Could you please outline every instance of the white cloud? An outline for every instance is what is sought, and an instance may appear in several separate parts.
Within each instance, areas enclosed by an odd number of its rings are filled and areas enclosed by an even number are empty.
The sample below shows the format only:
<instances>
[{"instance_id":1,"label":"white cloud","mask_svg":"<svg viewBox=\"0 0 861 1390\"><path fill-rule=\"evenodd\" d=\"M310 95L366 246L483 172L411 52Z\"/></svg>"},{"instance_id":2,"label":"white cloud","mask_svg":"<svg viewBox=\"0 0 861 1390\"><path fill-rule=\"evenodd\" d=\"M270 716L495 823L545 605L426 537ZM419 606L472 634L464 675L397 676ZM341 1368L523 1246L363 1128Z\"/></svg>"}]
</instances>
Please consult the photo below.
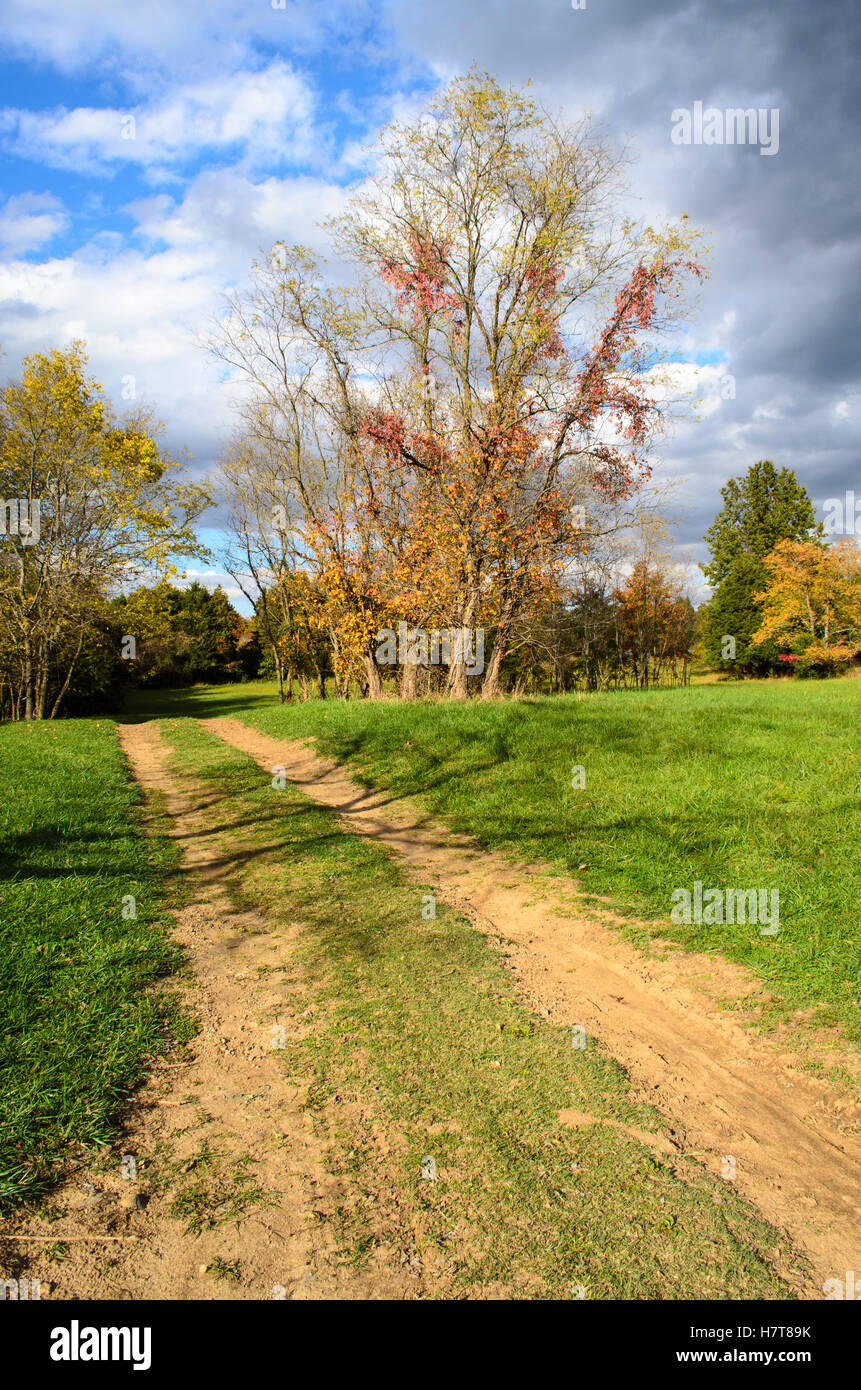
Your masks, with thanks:
<instances>
[{"instance_id":1,"label":"white cloud","mask_svg":"<svg viewBox=\"0 0 861 1390\"><path fill-rule=\"evenodd\" d=\"M287 41L293 49L307 46L319 38L320 31L339 21L359 32L367 14L367 0L344 0L326 5L310 5L307 0L285 0L284 10L274 10L269 0L208 0L205 7L168 0L147 0L146 6L119 4L114 0L80 0L74 5L58 5L55 0L4 0L4 44L10 54L47 60L63 71L80 71L98 62L101 73L121 72L125 80L137 78L143 88L154 73L174 69L203 71L215 63L228 69L248 61L256 39L275 43Z\"/></svg>"},{"instance_id":2,"label":"white cloud","mask_svg":"<svg viewBox=\"0 0 861 1390\"><path fill-rule=\"evenodd\" d=\"M218 286L210 270L203 270L192 251L167 251L147 257L132 251L108 261L78 256L52 260L36 265L16 260L0 268L0 297L5 319L4 346L10 371L25 353L65 345L75 337L86 341L91 369L120 408L127 377L134 378L135 399L151 401L169 424L172 447L214 440L213 432L228 427L228 416L217 380L204 354L195 350L195 336L217 297Z\"/></svg>"},{"instance_id":3,"label":"white cloud","mask_svg":"<svg viewBox=\"0 0 861 1390\"><path fill-rule=\"evenodd\" d=\"M251 179L237 167L205 171L197 176L180 202L163 195L133 202L124 209L137 220L137 236L151 242L163 242L176 249L193 247L199 263L218 268L223 279L237 279L247 274L253 254L279 240L313 246L321 252L327 244L316 223L343 210L346 194L340 187L312 177Z\"/></svg>"},{"instance_id":4,"label":"white cloud","mask_svg":"<svg viewBox=\"0 0 861 1390\"><path fill-rule=\"evenodd\" d=\"M322 218L342 210L345 194L341 187L311 178L253 180L235 168L200 173L181 201L162 195L134 203L124 210L135 218L141 245L118 250L97 238L73 254L36 263L14 258L0 268L0 312L3 318L4 375L15 374L22 356L82 338L87 344L90 368L120 411L130 404L128 377L133 379L135 399L150 402L167 425L167 443L173 452L190 449L195 475L208 469L233 431L236 388L220 379L220 370L200 346L202 336L221 306L223 293L246 279L252 257L278 239L324 249L325 239L315 224Z\"/></svg>"},{"instance_id":5,"label":"white cloud","mask_svg":"<svg viewBox=\"0 0 861 1390\"><path fill-rule=\"evenodd\" d=\"M19 255L44 246L68 226L68 218L60 200L50 194L23 193L9 198L0 212L0 246L13 255Z\"/></svg>"},{"instance_id":6,"label":"white cloud","mask_svg":"<svg viewBox=\"0 0 861 1390\"><path fill-rule=\"evenodd\" d=\"M10 107L0 111L0 138L12 153L56 167L92 172L107 172L117 161L139 164L161 179L204 152L241 149L248 165L318 164L326 147L325 133L314 127L314 96L306 80L281 61L261 71L241 73L178 87L153 102L128 109L83 107L38 113Z\"/></svg>"},{"instance_id":7,"label":"white cloud","mask_svg":"<svg viewBox=\"0 0 861 1390\"><path fill-rule=\"evenodd\" d=\"M211 592L220 587L234 606L245 612L250 611L250 606L233 578L225 572L214 569L204 571L191 567L185 567L182 573L173 580L177 588L186 589L195 581Z\"/></svg>"}]
</instances>

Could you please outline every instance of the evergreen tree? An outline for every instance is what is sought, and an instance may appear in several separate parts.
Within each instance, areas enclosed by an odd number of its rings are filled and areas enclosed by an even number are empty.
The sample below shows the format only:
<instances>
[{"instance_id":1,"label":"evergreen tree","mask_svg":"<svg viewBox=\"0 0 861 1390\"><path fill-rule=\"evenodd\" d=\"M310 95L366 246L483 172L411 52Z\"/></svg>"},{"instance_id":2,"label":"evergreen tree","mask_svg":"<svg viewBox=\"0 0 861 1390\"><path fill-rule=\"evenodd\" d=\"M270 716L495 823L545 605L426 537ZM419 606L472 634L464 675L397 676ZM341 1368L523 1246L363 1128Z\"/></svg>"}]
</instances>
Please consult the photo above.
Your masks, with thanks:
<instances>
[{"instance_id":1,"label":"evergreen tree","mask_svg":"<svg viewBox=\"0 0 861 1390\"><path fill-rule=\"evenodd\" d=\"M772 641L761 646L753 644L752 639L762 620L760 605L755 600L755 595L762 590L763 577L762 562L753 555L741 554L732 563L709 603L701 610L703 647L706 659L710 665L741 674L766 675L777 664L778 648Z\"/></svg>"},{"instance_id":2,"label":"evergreen tree","mask_svg":"<svg viewBox=\"0 0 861 1390\"><path fill-rule=\"evenodd\" d=\"M226 595L219 586L212 593L197 581L193 582L177 595L177 626L187 639L183 653L183 663L187 677L190 681L215 679L232 663L237 661L237 645L241 624Z\"/></svg>"},{"instance_id":3,"label":"evergreen tree","mask_svg":"<svg viewBox=\"0 0 861 1390\"><path fill-rule=\"evenodd\" d=\"M741 477L731 479L721 491L724 504L705 536L712 558L702 568L715 593L704 614L704 645L707 658L713 664L745 674L764 674L777 665L777 647L772 643L755 644L751 639L762 623L762 609L755 596L765 588L766 572L763 562L781 540L824 542L823 527L816 520L812 500L791 469L777 467L769 460L759 460ZM727 636L735 640L735 656L727 655Z\"/></svg>"}]
</instances>

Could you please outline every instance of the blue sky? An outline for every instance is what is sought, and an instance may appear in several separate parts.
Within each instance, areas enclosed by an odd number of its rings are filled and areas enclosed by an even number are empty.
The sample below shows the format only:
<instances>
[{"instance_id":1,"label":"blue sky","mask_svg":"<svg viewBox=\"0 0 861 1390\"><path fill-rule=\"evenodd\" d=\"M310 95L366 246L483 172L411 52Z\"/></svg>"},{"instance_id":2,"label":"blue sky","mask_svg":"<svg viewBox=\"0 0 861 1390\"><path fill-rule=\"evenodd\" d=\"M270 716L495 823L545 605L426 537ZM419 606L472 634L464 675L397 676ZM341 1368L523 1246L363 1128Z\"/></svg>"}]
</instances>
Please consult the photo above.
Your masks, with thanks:
<instances>
[{"instance_id":1,"label":"blue sky","mask_svg":"<svg viewBox=\"0 0 861 1390\"><path fill-rule=\"evenodd\" d=\"M668 0L590 0L576 12L567 0L398 3L393 0L329 0L328 4L168 0L127 7L96 0L58 7L53 0L4 0L4 60L0 66L0 345L9 374L26 353L85 337L93 370L119 406L124 381L133 376L138 397L155 404L173 451L190 450L196 475L210 470L232 427L230 394L198 342L226 291L242 282L254 253L278 239L327 248L318 221L342 208L348 186L361 174L363 150L387 119L416 112L435 88L476 62L505 82L532 83L536 98L573 115L587 109L630 150L630 207L637 216L659 219L686 213L709 229L711 274L692 325L675 354L679 378L702 396L697 420L683 421L656 457L660 477L677 481L680 553L694 568L723 483L762 456L795 468L818 503L852 488L860 495L859 215L857 70L859 21L857 5L836 0L826 9L735 0L719 5ZM780 148L766 159L753 146L675 146L670 139L672 111L704 105L779 110ZM728 372L735 381L733 397L720 390Z\"/></svg>"}]
</instances>

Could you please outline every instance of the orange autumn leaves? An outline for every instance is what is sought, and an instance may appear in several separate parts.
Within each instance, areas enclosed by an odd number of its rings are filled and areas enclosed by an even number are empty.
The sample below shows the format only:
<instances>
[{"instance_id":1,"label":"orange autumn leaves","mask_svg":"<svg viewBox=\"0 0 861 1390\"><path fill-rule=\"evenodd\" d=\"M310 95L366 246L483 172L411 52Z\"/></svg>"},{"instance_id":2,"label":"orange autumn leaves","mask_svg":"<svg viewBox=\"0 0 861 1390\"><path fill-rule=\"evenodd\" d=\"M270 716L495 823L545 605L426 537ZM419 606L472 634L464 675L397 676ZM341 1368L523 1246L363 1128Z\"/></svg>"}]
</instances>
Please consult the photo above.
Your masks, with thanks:
<instances>
[{"instance_id":1,"label":"orange autumn leaves","mask_svg":"<svg viewBox=\"0 0 861 1390\"><path fill-rule=\"evenodd\" d=\"M764 561L768 578L764 591L756 596L763 608L763 621L752 639L759 643L772 639L788 644L792 652L808 666L830 669L849 662L861 654L861 549L852 538L845 538L828 547L812 542L782 541Z\"/></svg>"},{"instance_id":2,"label":"orange autumn leaves","mask_svg":"<svg viewBox=\"0 0 861 1390\"><path fill-rule=\"evenodd\" d=\"M654 379L662 334L672 322L681 282L700 273L696 232L678 222L657 230L617 218L612 207L619 156L585 120L573 126L540 109L526 93L501 87L490 75L472 71L437 94L419 119L382 132L372 173L351 200L348 212L330 224L334 246L355 274L349 288L332 286L322 264L302 248L285 248L257 267L252 293L237 299L222 337L221 357L244 374L256 403L249 417L259 449L275 458L292 494L290 516L301 514L296 548L324 591L325 617L340 664L362 672L370 692L380 685L374 662L374 632L402 621L426 628L485 628L495 654L505 652L590 542L590 517L630 498L649 475L648 449L669 408ZM498 693L499 660L491 658L481 693ZM453 672L449 692L461 699L468 693L464 671Z\"/></svg>"}]
</instances>

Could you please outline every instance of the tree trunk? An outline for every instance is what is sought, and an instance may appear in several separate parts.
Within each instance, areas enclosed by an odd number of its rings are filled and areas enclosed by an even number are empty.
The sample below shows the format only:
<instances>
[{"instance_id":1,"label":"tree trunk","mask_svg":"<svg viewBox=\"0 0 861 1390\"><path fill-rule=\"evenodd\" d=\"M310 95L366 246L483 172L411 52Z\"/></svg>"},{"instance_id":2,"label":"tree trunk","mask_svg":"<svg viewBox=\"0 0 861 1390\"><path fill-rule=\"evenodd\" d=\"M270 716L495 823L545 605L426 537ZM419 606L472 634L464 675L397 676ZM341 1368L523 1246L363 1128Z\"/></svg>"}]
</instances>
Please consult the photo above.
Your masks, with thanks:
<instances>
[{"instance_id":1,"label":"tree trunk","mask_svg":"<svg viewBox=\"0 0 861 1390\"><path fill-rule=\"evenodd\" d=\"M481 692L482 698L495 698L501 694L500 674L501 666L506 654L509 635L519 602L519 588L515 587L509 591L502 608L496 630L494 645L489 664L486 670Z\"/></svg>"},{"instance_id":2,"label":"tree trunk","mask_svg":"<svg viewBox=\"0 0 861 1390\"><path fill-rule=\"evenodd\" d=\"M82 629L79 639L75 655L71 662L62 686L55 700L50 713L50 719L54 719L58 712L69 685L78 659L82 650L83 638L83 631Z\"/></svg>"},{"instance_id":3,"label":"tree trunk","mask_svg":"<svg viewBox=\"0 0 861 1390\"><path fill-rule=\"evenodd\" d=\"M452 663L449 681L449 690L450 698L464 701L468 700L468 682L465 664L461 651L457 660ZM462 635L467 629L461 629Z\"/></svg>"},{"instance_id":4,"label":"tree trunk","mask_svg":"<svg viewBox=\"0 0 861 1390\"><path fill-rule=\"evenodd\" d=\"M322 668L317 668L317 685L318 699L322 700L326 700L326 678Z\"/></svg>"},{"instance_id":5,"label":"tree trunk","mask_svg":"<svg viewBox=\"0 0 861 1390\"><path fill-rule=\"evenodd\" d=\"M367 698L374 700L382 698L383 690L381 675L373 654L367 654L361 659L365 673L367 684Z\"/></svg>"},{"instance_id":6,"label":"tree trunk","mask_svg":"<svg viewBox=\"0 0 861 1390\"><path fill-rule=\"evenodd\" d=\"M24 681L25 697L25 720L30 721L34 718L34 678L32 654L30 639L28 634L25 639Z\"/></svg>"},{"instance_id":7,"label":"tree trunk","mask_svg":"<svg viewBox=\"0 0 861 1390\"><path fill-rule=\"evenodd\" d=\"M456 648L451 654L451 662L449 674L449 693L451 699L468 700L468 676L466 665L467 640L469 639L471 650L474 633L474 619L478 609L478 599L476 595L470 602L463 616L461 626L452 630L452 646Z\"/></svg>"},{"instance_id":8,"label":"tree trunk","mask_svg":"<svg viewBox=\"0 0 861 1390\"><path fill-rule=\"evenodd\" d=\"M451 699L468 700L468 679L465 660L467 634L473 632L476 616L479 611L480 600L478 572L475 556L470 555L468 559L464 587L461 595L460 626L451 630L452 639L459 632L459 640L456 651L451 651L451 663L449 673L449 695Z\"/></svg>"},{"instance_id":9,"label":"tree trunk","mask_svg":"<svg viewBox=\"0 0 861 1390\"><path fill-rule=\"evenodd\" d=\"M418 676L418 665L408 662L403 665L400 686L400 699L407 701L415 700L417 696Z\"/></svg>"},{"instance_id":10,"label":"tree trunk","mask_svg":"<svg viewBox=\"0 0 861 1390\"><path fill-rule=\"evenodd\" d=\"M499 635L497 635L490 661L485 674L481 694L482 699L498 698L501 694L500 674L502 662L505 656L505 646Z\"/></svg>"},{"instance_id":11,"label":"tree trunk","mask_svg":"<svg viewBox=\"0 0 861 1390\"><path fill-rule=\"evenodd\" d=\"M278 687L279 703L283 704L285 701L283 663L278 652L277 648L273 643L272 648L273 658L275 666Z\"/></svg>"},{"instance_id":12,"label":"tree trunk","mask_svg":"<svg viewBox=\"0 0 861 1390\"><path fill-rule=\"evenodd\" d=\"M36 718L39 720L44 720L47 712L47 706L49 671L46 658L43 652L42 663L39 678L37 685Z\"/></svg>"}]
</instances>

